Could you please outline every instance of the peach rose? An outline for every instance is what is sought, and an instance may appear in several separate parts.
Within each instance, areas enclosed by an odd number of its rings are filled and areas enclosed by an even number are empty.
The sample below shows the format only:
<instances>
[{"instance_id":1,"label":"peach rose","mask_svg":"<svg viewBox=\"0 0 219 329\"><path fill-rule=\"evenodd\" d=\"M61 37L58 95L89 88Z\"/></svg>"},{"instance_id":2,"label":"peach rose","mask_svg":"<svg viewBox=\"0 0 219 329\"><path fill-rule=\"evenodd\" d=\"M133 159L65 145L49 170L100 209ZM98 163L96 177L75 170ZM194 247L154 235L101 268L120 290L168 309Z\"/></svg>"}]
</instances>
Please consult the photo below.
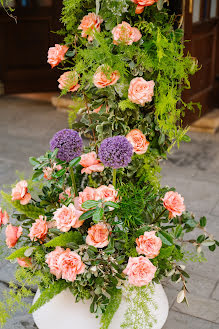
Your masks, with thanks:
<instances>
[{"instance_id":1,"label":"peach rose","mask_svg":"<svg viewBox=\"0 0 219 329\"><path fill-rule=\"evenodd\" d=\"M136 42L140 40L142 36L140 32L137 28L132 28L130 24L126 22L123 21L122 23L113 28L112 32L113 36L113 43L116 45L120 44L119 43L128 45L132 45L133 42Z\"/></svg>"},{"instance_id":2,"label":"peach rose","mask_svg":"<svg viewBox=\"0 0 219 329\"><path fill-rule=\"evenodd\" d=\"M69 48L67 46L63 45L55 44L55 47L50 47L48 53L48 61L47 61L51 66L52 68L56 66L63 60L64 60L66 52L67 52Z\"/></svg>"},{"instance_id":3,"label":"peach rose","mask_svg":"<svg viewBox=\"0 0 219 329\"><path fill-rule=\"evenodd\" d=\"M32 241L36 241L39 240L43 241L45 239L48 232L48 224L46 220L46 215L45 217L41 215L40 215L38 219L35 220L35 223L33 223L31 229L30 227L30 232L28 236L29 236Z\"/></svg>"},{"instance_id":4,"label":"peach rose","mask_svg":"<svg viewBox=\"0 0 219 329\"><path fill-rule=\"evenodd\" d=\"M102 185L96 189L96 196L95 200L97 201L99 200L116 202L118 201L118 192L114 187L114 186L110 184L109 186Z\"/></svg>"},{"instance_id":5,"label":"peach rose","mask_svg":"<svg viewBox=\"0 0 219 329\"><path fill-rule=\"evenodd\" d=\"M133 2L136 4L137 4L136 10L135 13L137 14L141 14L144 10L145 7L150 6L157 2L157 0L130 0Z\"/></svg>"},{"instance_id":6,"label":"peach rose","mask_svg":"<svg viewBox=\"0 0 219 329\"><path fill-rule=\"evenodd\" d=\"M108 86L116 84L120 77L120 75L118 71L113 71L112 73L110 67L105 65L101 65L97 70L93 78L94 85L98 88L104 88Z\"/></svg>"},{"instance_id":7,"label":"peach rose","mask_svg":"<svg viewBox=\"0 0 219 329\"><path fill-rule=\"evenodd\" d=\"M138 254L142 254L146 256L147 258L152 259L158 256L158 255L162 246L162 242L160 238L155 235L156 232L155 231L151 231L149 232L145 232L144 235L139 236L136 240L137 247L136 248Z\"/></svg>"},{"instance_id":8,"label":"peach rose","mask_svg":"<svg viewBox=\"0 0 219 329\"><path fill-rule=\"evenodd\" d=\"M5 235L6 233L6 243L9 249L15 246L18 240L22 234L23 230L21 226L17 227L10 224L6 227Z\"/></svg>"},{"instance_id":9,"label":"peach rose","mask_svg":"<svg viewBox=\"0 0 219 329\"><path fill-rule=\"evenodd\" d=\"M7 212L2 210L1 206L0 208L0 228L3 224L4 225L8 224L9 220L9 216Z\"/></svg>"},{"instance_id":10,"label":"peach rose","mask_svg":"<svg viewBox=\"0 0 219 329\"><path fill-rule=\"evenodd\" d=\"M87 211L87 210L82 208L82 204L86 201L91 200L96 200L96 190L95 188L87 187L82 191L84 192L79 192L79 196L75 198L74 203L76 209L83 211Z\"/></svg>"},{"instance_id":11,"label":"peach rose","mask_svg":"<svg viewBox=\"0 0 219 329\"><path fill-rule=\"evenodd\" d=\"M27 188L28 184L26 180L23 180L16 184L16 185L12 190L12 201L19 200L22 205L24 205L28 204L31 199L31 194L27 192Z\"/></svg>"},{"instance_id":12,"label":"peach rose","mask_svg":"<svg viewBox=\"0 0 219 329\"><path fill-rule=\"evenodd\" d=\"M154 94L154 88L155 84L153 80L149 81L147 81L142 78L141 78L138 77L131 80L128 92L128 97L131 102L144 106L146 102L151 102Z\"/></svg>"},{"instance_id":13,"label":"peach rose","mask_svg":"<svg viewBox=\"0 0 219 329\"><path fill-rule=\"evenodd\" d=\"M64 205L60 208L55 211L54 213L54 217L53 217L56 222L56 225L59 230L63 232L67 232L68 231L72 228L79 228L83 223L83 221L80 221L79 218L83 213L82 211L76 209L74 205L73 204L69 204L68 208Z\"/></svg>"},{"instance_id":14,"label":"peach rose","mask_svg":"<svg viewBox=\"0 0 219 329\"><path fill-rule=\"evenodd\" d=\"M63 73L58 80L59 84L58 88L62 90L65 89L70 92L74 92L78 90L80 87L80 85L78 83L78 79L79 79L78 75L76 71L68 71L64 73Z\"/></svg>"},{"instance_id":15,"label":"peach rose","mask_svg":"<svg viewBox=\"0 0 219 329\"><path fill-rule=\"evenodd\" d=\"M135 153L140 155L145 153L147 151L149 144L149 143L146 139L144 134L138 129L133 129L128 133L126 137L128 140L133 146L133 150Z\"/></svg>"},{"instance_id":16,"label":"peach rose","mask_svg":"<svg viewBox=\"0 0 219 329\"><path fill-rule=\"evenodd\" d=\"M75 197L74 196L74 194L72 195L71 187L69 187L65 189L65 191L59 194L59 202L63 201L61 200L65 201L66 199L66 197L71 198Z\"/></svg>"},{"instance_id":17,"label":"peach rose","mask_svg":"<svg viewBox=\"0 0 219 329\"><path fill-rule=\"evenodd\" d=\"M85 38L88 36L88 40L89 42L93 41L95 32L100 32L100 26L103 21L103 20L100 16L95 14L96 13L89 13L88 15L84 16L78 28L80 30L82 30L82 32L81 36Z\"/></svg>"},{"instance_id":18,"label":"peach rose","mask_svg":"<svg viewBox=\"0 0 219 329\"><path fill-rule=\"evenodd\" d=\"M57 279L60 279L62 274L62 272L58 264L59 258L65 251L64 249L58 246L57 246L55 250L46 255L46 262L48 265L50 269L50 273L56 276Z\"/></svg>"},{"instance_id":19,"label":"peach rose","mask_svg":"<svg viewBox=\"0 0 219 329\"><path fill-rule=\"evenodd\" d=\"M97 248L101 248L106 247L109 243L109 230L106 224L102 223L99 223L92 226L88 229L88 234L86 238L86 243Z\"/></svg>"},{"instance_id":20,"label":"peach rose","mask_svg":"<svg viewBox=\"0 0 219 329\"><path fill-rule=\"evenodd\" d=\"M93 172L101 172L104 170L104 166L98 158L97 160L97 154L94 152L90 152L86 154L83 154L81 157L80 164L85 168L81 170L81 173L91 174Z\"/></svg>"},{"instance_id":21,"label":"peach rose","mask_svg":"<svg viewBox=\"0 0 219 329\"><path fill-rule=\"evenodd\" d=\"M168 191L170 192L167 192L162 200L163 201L163 205L168 211L169 209L169 218L172 218L177 216L181 216L182 214L185 210L184 199L181 195L176 192L172 191Z\"/></svg>"},{"instance_id":22,"label":"peach rose","mask_svg":"<svg viewBox=\"0 0 219 329\"><path fill-rule=\"evenodd\" d=\"M146 285L150 283L154 277L157 268L152 264L148 258L141 256L139 257L129 257L129 260L126 269L122 272L126 275L128 275L129 280L129 284L140 287Z\"/></svg>"},{"instance_id":23,"label":"peach rose","mask_svg":"<svg viewBox=\"0 0 219 329\"><path fill-rule=\"evenodd\" d=\"M23 258L17 258L17 261L20 266L26 268L28 268L32 266L31 258L25 257L21 257Z\"/></svg>"},{"instance_id":24,"label":"peach rose","mask_svg":"<svg viewBox=\"0 0 219 329\"><path fill-rule=\"evenodd\" d=\"M61 271L62 275L62 279L73 282L78 274L82 274L85 270L85 264L81 261L81 257L76 253L72 251L68 248L61 254L58 260L58 266Z\"/></svg>"}]
</instances>

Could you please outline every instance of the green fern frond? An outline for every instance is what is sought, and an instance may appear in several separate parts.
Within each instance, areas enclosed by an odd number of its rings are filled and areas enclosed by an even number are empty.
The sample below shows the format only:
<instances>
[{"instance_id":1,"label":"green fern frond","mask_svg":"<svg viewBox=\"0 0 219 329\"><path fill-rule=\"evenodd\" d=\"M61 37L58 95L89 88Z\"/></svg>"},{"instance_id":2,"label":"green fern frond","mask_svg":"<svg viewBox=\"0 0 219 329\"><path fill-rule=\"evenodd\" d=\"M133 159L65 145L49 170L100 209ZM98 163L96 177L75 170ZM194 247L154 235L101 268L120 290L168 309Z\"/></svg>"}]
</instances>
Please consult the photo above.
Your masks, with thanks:
<instances>
[{"instance_id":1,"label":"green fern frond","mask_svg":"<svg viewBox=\"0 0 219 329\"><path fill-rule=\"evenodd\" d=\"M72 231L61 234L60 236L56 237L48 242L43 246L48 247L57 247L55 246L68 247L66 246L70 243L74 243L78 245L82 244L83 242L82 236L80 232L76 231Z\"/></svg>"},{"instance_id":2,"label":"green fern frond","mask_svg":"<svg viewBox=\"0 0 219 329\"><path fill-rule=\"evenodd\" d=\"M114 315L118 309L120 305L122 298L122 289L115 289L114 293L112 294L108 304L104 313L101 318L101 328L99 329L108 329Z\"/></svg>"},{"instance_id":3,"label":"green fern frond","mask_svg":"<svg viewBox=\"0 0 219 329\"><path fill-rule=\"evenodd\" d=\"M24 257L25 250L26 251L29 247L30 246L25 246L15 251L5 259L9 260L13 260L17 258Z\"/></svg>"}]
</instances>

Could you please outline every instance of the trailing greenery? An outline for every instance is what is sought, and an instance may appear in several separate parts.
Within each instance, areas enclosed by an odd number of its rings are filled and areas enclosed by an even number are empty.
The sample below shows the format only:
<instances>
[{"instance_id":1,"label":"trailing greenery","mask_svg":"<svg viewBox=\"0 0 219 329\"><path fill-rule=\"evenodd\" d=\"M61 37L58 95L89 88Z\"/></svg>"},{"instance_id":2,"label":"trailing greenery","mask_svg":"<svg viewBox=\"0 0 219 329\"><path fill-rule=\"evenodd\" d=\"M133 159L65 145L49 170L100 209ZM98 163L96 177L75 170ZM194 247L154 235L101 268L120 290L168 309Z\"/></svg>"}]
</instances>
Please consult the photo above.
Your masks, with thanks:
<instances>
[{"instance_id":1,"label":"trailing greenery","mask_svg":"<svg viewBox=\"0 0 219 329\"><path fill-rule=\"evenodd\" d=\"M114 315L118 309L120 305L122 298L122 289L115 289L115 290L111 295L111 297L104 313L101 318L101 325L100 329L108 329L110 324L112 320Z\"/></svg>"}]
</instances>

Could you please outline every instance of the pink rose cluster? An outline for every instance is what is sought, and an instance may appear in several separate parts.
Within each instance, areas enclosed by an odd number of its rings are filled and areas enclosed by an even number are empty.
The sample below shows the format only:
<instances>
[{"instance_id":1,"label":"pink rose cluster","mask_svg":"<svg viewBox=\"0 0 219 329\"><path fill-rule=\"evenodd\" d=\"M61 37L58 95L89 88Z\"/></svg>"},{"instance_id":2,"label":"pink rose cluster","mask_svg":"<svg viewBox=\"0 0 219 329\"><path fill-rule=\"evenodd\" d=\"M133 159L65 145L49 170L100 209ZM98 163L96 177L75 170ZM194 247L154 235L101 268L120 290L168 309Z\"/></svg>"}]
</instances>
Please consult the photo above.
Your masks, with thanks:
<instances>
[{"instance_id":1,"label":"pink rose cluster","mask_svg":"<svg viewBox=\"0 0 219 329\"><path fill-rule=\"evenodd\" d=\"M106 65L102 65L100 66L99 66L94 75L93 80L95 86L100 89L112 85L117 84L115 83L119 80L120 76L119 72L116 70L117 71L112 71L110 67Z\"/></svg>"},{"instance_id":2,"label":"pink rose cluster","mask_svg":"<svg viewBox=\"0 0 219 329\"><path fill-rule=\"evenodd\" d=\"M168 191L170 192L167 192L162 200L163 201L163 205L169 212L169 218L172 218L177 216L181 216L184 211L185 211L184 198L179 194L178 193L173 191Z\"/></svg>"},{"instance_id":3,"label":"pink rose cluster","mask_svg":"<svg viewBox=\"0 0 219 329\"><path fill-rule=\"evenodd\" d=\"M56 226L60 231L65 232L69 231L72 228L79 228L83 223L83 221L78 220L83 213L84 212L75 208L75 207L71 202L68 206L68 207L64 205L60 208L55 211L53 219L56 221Z\"/></svg>"},{"instance_id":4,"label":"pink rose cluster","mask_svg":"<svg viewBox=\"0 0 219 329\"><path fill-rule=\"evenodd\" d=\"M122 23L113 28L112 32L113 36L113 43L116 45L123 44L128 45L132 45L133 42L136 42L140 40L142 36L140 32L137 28L133 27L128 23L123 21Z\"/></svg>"},{"instance_id":5,"label":"pink rose cluster","mask_svg":"<svg viewBox=\"0 0 219 329\"><path fill-rule=\"evenodd\" d=\"M1 206L0 208L0 228L3 224L4 225L8 224L9 220L9 216L7 212L2 210Z\"/></svg>"},{"instance_id":6,"label":"pink rose cluster","mask_svg":"<svg viewBox=\"0 0 219 329\"><path fill-rule=\"evenodd\" d=\"M55 44L55 47L50 47L48 51L48 62L51 66L53 68L59 64L62 60L64 60L66 52L67 52L69 48L67 46L63 45Z\"/></svg>"},{"instance_id":7,"label":"pink rose cluster","mask_svg":"<svg viewBox=\"0 0 219 329\"><path fill-rule=\"evenodd\" d=\"M144 106L146 102L147 103L152 101L152 98L154 94L154 88L155 84L153 80L149 81L147 81L141 77L138 77L131 80L128 92L128 97L131 102L138 104L142 106Z\"/></svg>"},{"instance_id":8,"label":"pink rose cluster","mask_svg":"<svg viewBox=\"0 0 219 329\"><path fill-rule=\"evenodd\" d=\"M36 241L40 240L41 242L44 241L48 232L49 225L48 224L46 216L45 217L41 215L40 215L38 219L35 220L35 223L33 223L31 229L30 227L30 231L29 236L32 241Z\"/></svg>"},{"instance_id":9,"label":"pink rose cluster","mask_svg":"<svg viewBox=\"0 0 219 329\"><path fill-rule=\"evenodd\" d=\"M21 180L23 181L18 182L14 188L12 190L12 201L19 200L22 206L28 204L31 199L31 195L28 191L27 186L28 188L28 184L26 180Z\"/></svg>"},{"instance_id":10,"label":"pink rose cluster","mask_svg":"<svg viewBox=\"0 0 219 329\"><path fill-rule=\"evenodd\" d=\"M110 229L108 225L104 223L98 223L98 224L91 226L88 230L88 234L86 238L86 243L97 248L102 248L106 247L109 243L110 240L109 239Z\"/></svg>"},{"instance_id":11,"label":"pink rose cluster","mask_svg":"<svg viewBox=\"0 0 219 329\"><path fill-rule=\"evenodd\" d=\"M101 172L104 170L104 166L98 158L97 160L97 154L94 152L90 152L86 154L84 154L81 156L80 165L84 167L81 171L81 173L91 174L93 172Z\"/></svg>"},{"instance_id":12,"label":"pink rose cluster","mask_svg":"<svg viewBox=\"0 0 219 329\"><path fill-rule=\"evenodd\" d=\"M158 256L158 255L162 246L162 242L160 238L155 235L156 232L154 231L149 231L151 232L146 232L138 238L136 240L137 247L136 248L138 254L142 254L146 256L147 258L152 259Z\"/></svg>"},{"instance_id":13,"label":"pink rose cluster","mask_svg":"<svg viewBox=\"0 0 219 329\"><path fill-rule=\"evenodd\" d=\"M133 129L128 133L126 137L128 141L132 144L133 148L133 150L136 154L140 155L144 154L147 150L149 145L149 143L146 139L145 135L138 129Z\"/></svg>"},{"instance_id":14,"label":"pink rose cluster","mask_svg":"<svg viewBox=\"0 0 219 329\"><path fill-rule=\"evenodd\" d=\"M77 275L80 274L84 273L85 269L85 265L82 261L80 256L75 252L71 251L68 247L66 250L60 247L56 247L56 249L48 254L46 256L46 262L48 265L50 269L51 274L55 275L57 279L61 278L67 281L71 281L71 282L75 281Z\"/></svg>"},{"instance_id":15,"label":"pink rose cluster","mask_svg":"<svg viewBox=\"0 0 219 329\"><path fill-rule=\"evenodd\" d=\"M136 4L137 4L136 10L135 13L137 14L141 14L144 10L145 7L150 6L157 2L157 0L130 0L133 2Z\"/></svg>"},{"instance_id":16,"label":"pink rose cluster","mask_svg":"<svg viewBox=\"0 0 219 329\"><path fill-rule=\"evenodd\" d=\"M84 38L88 37L88 41L90 42L94 40L94 36L95 32L100 32L100 26L103 21L103 20L100 16L95 14L96 13L89 13L88 15L84 16L78 28L80 30L82 30L82 32L81 36Z\"/></svg>"},{"instance_id":17,"label":"pink rose cluster","mask_svg":"<svg viewBox=\"0 0 219 329\"><path fill-rule=\"evenodd\" d=\"M68 71L64 73L63 73L58 80L59 83L58 88L62 90L66 90L70 92L74 92L78 90L80 88L80 84L78 83L79 77L76 71Z\"/></svg>"}]
</instances>

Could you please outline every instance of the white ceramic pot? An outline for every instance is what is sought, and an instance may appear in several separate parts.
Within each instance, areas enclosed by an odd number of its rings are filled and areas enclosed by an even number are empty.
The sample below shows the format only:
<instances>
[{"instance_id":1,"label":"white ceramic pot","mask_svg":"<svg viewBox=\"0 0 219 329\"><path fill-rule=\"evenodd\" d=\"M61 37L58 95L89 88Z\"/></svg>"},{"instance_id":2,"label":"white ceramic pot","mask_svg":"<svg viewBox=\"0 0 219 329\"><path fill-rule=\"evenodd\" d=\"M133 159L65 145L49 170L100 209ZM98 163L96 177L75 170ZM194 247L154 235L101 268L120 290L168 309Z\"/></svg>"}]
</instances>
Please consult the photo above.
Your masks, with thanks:
<instances>
[{"instance_id":1,"label":"white ceramic pot","mask_svg":"<svg viewBox=\"0 0 219 329\"><path fill-rule=\"evenodd\" d=\"M75 303L75 298L69 290L67 289L54 297L54 298L32 314L38 329L46 329L50 328L55 329L100 329L100 319L91 314L89 310L90 306L90 301L81 302ZM152 297L156 305L156 309L152 306L150 309L154 317L157 321L150 329L161 329L166 321L168 315L169 307L167 297L161 284L155 284L155 288ZM123 321L125 312L127 308L127 303L124 297L110 324L109 329L120 329L120 326ZM38 290L34 298L34 302L39 298L40 293ZM145 327L141 327L141 329L149 328L145 323Z\"/></svg>"}]
</instances>

